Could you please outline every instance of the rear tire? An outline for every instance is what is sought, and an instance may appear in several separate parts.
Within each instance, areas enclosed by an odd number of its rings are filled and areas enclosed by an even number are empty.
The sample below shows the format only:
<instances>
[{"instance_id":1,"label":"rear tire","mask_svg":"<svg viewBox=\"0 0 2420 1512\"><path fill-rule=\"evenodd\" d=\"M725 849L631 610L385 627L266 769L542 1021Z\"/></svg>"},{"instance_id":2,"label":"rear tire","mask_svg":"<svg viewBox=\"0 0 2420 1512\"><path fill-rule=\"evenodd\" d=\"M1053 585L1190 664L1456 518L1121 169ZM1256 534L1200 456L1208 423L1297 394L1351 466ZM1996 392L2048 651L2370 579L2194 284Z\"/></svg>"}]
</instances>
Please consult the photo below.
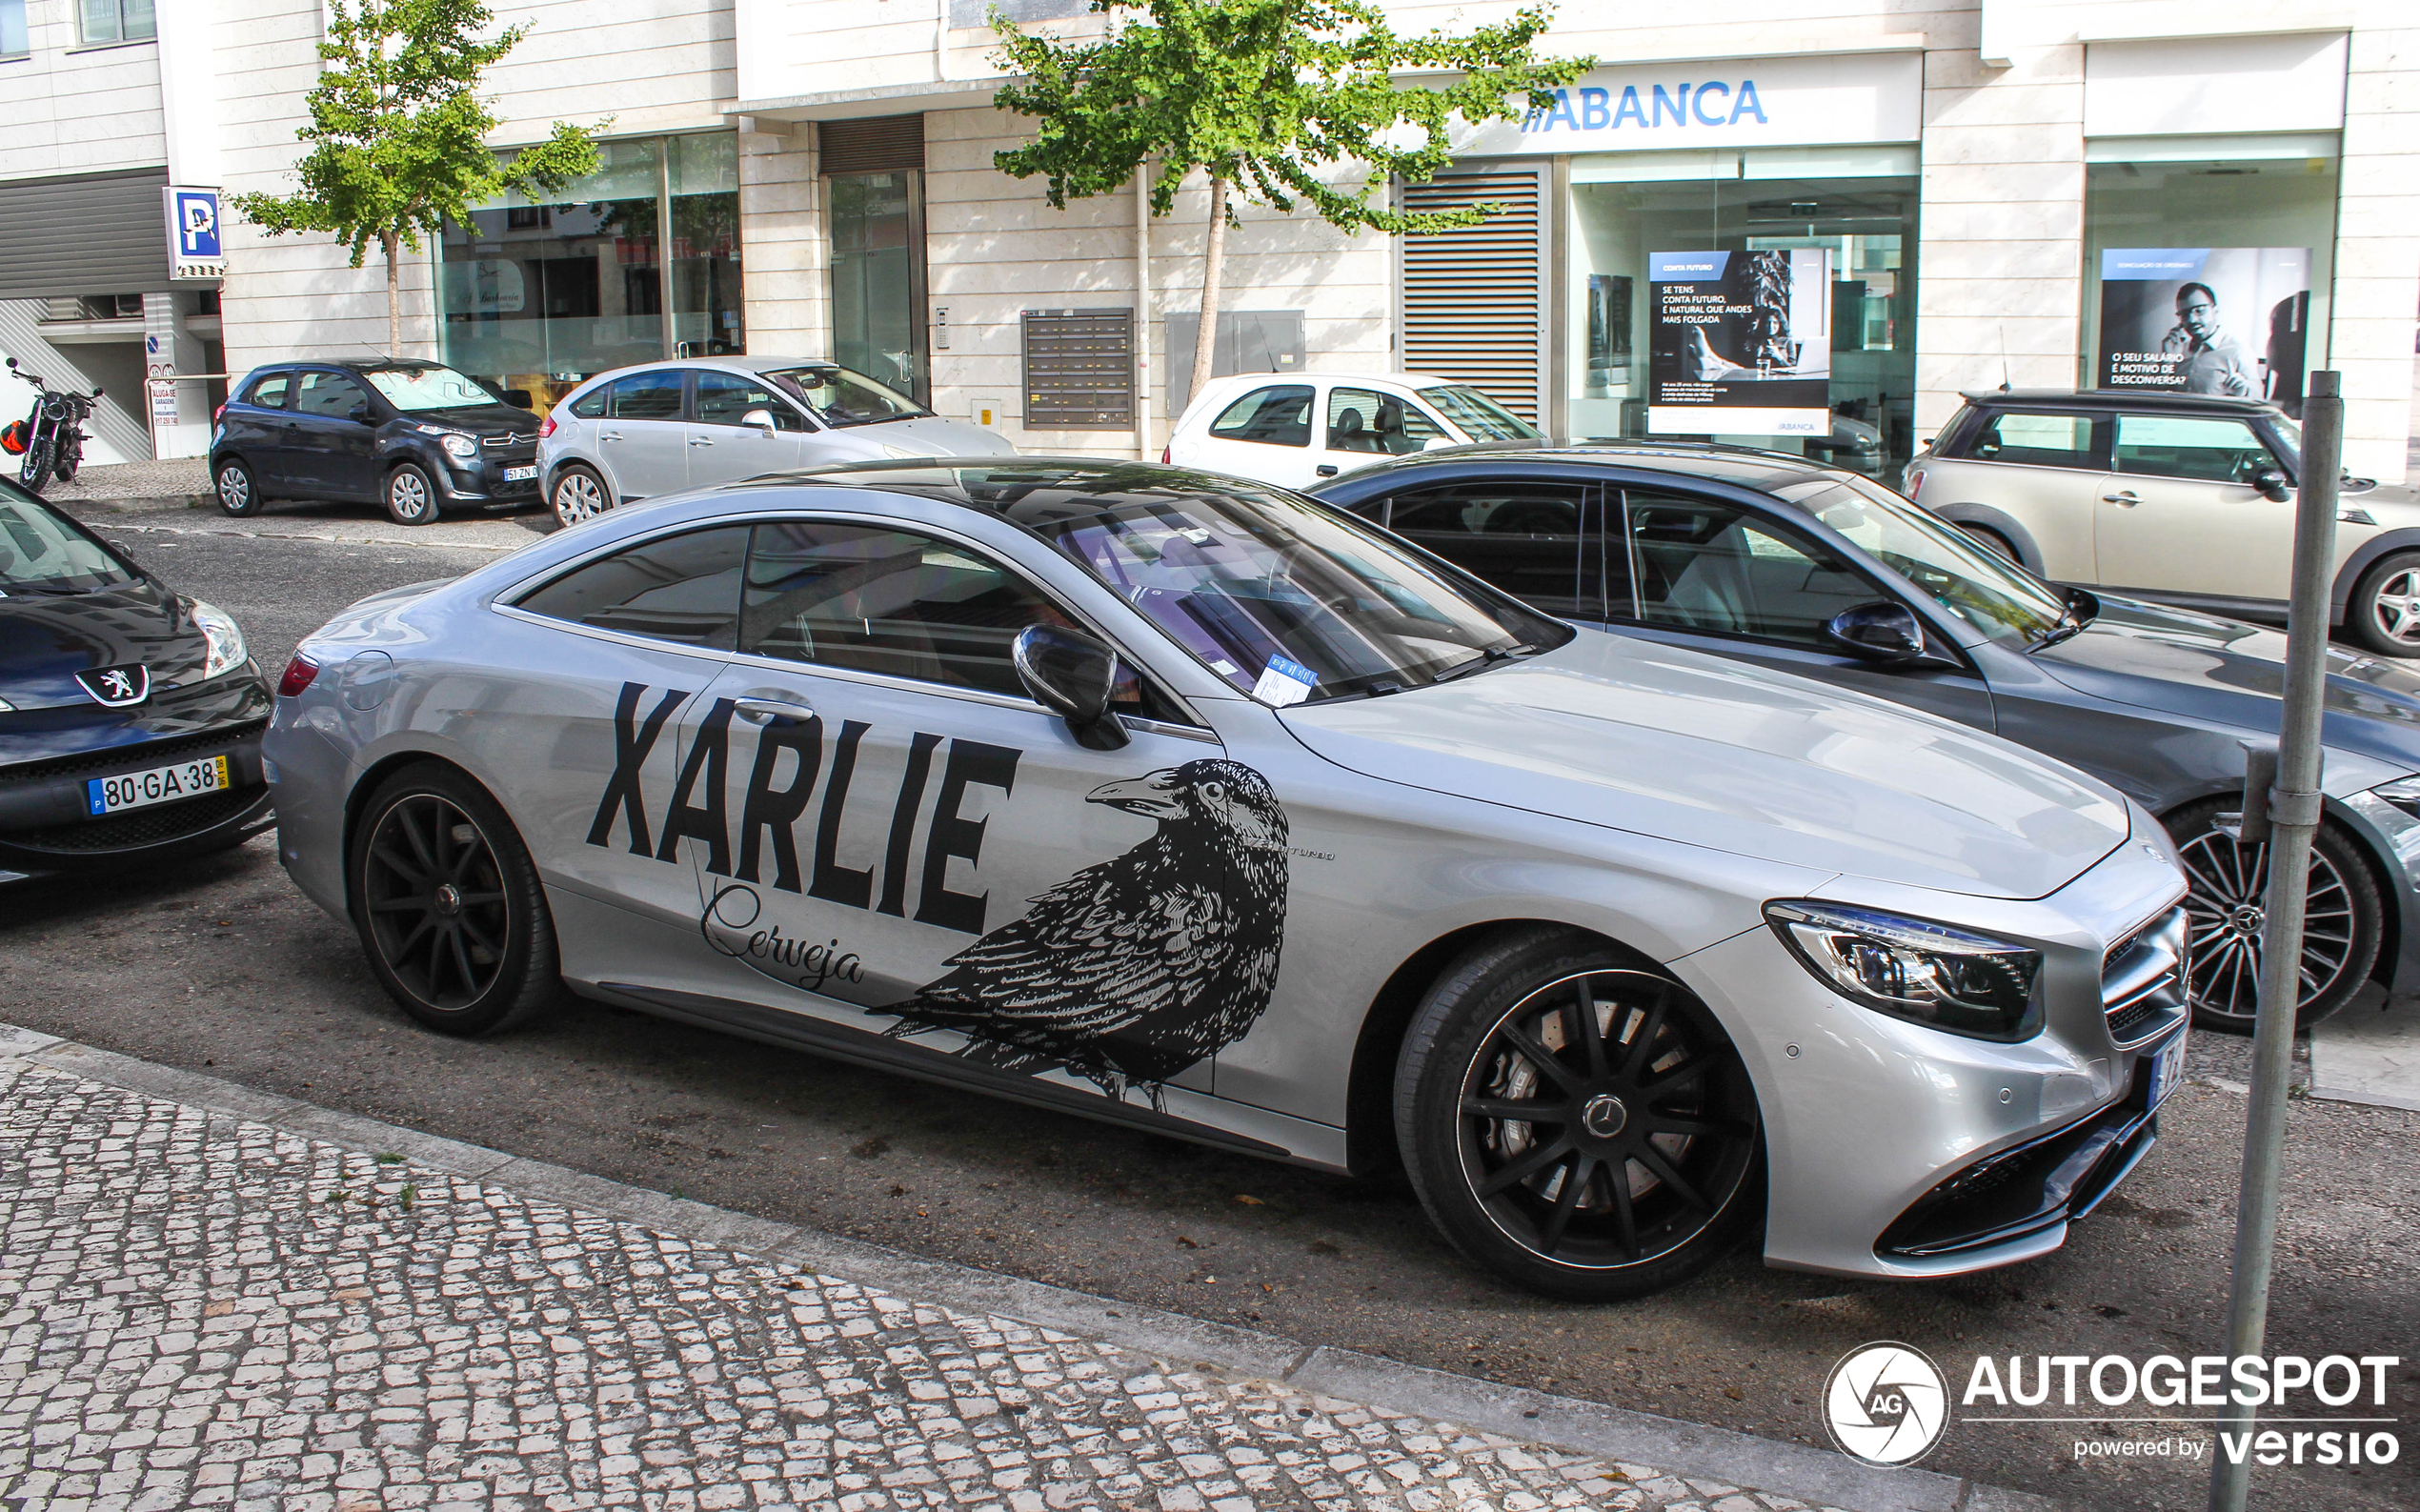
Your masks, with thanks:
<instances>
[{"instance_id":1,"label":"rear tire","mask_svg":"<svg viewBox=\"0 0 2420 1512\"><path fill-rule=\"evenodd\" d=\"M1754 1090L1740 1058L1711 1012L1683 986L1648 970L1601 939L1560 928L1512 930L1478 945L1442 972L1410 1024L1397 1068L1395 1101L1398 1139L1409 1175L1432 1220L1468 1258L1523 1287L1565 1300L1602 1301L1650 1296L1696 1276L1736 1246L1765 1212L1765 1147Z\"/></svg>"},{"instance_id":2,"label":"rear tire","mask_svg":"<svg viewBox=\"0 0 2420 1512\"><path fill-rule=\"evenodd\" d=\"M556 936L534 865L510 818L488 793L457 769L432 761L408 768L383 782L365 806L348 848L348 872L354 922L373 969L397 1004L420 1024L442 1033L472 1038L497 1032L553 1004L561 995Z\"/></svg>"},{"instance_id":3,"label":"rear tire","mask_svg":"<svg viewBox=\"0 0 2420 1512\"><path fill-rule=\"evenodd\" d=\"M569 464L561 470L555 480L551 495L552 508L559 525L568 527L613 509L615 504L609 488L598 474L583 464Z\"/></svg>"},{"instance_id":4,"label":"rear tire","mask_svg":"<svg viewBox=\"0 0 2420 1512\"><path fill-rule=\"evenodd\" d=\"M2269 870L2269 847L2243 845L2216 828L2217 815L2240 808L2241 798L2208 799L2180 809L2164 821L2185 860L2190 890L2185 902L2190 918L2190 1004L2196 1025L2233 1034L2252 1033L2260 956L2258 932ZM2304 956L2304 992L2295 1022L2306 1030L2344 1005L2370 977L2383 940L2383 909L2376 883L2355 842L2333 822L2323 822L2312 842Z\"/></svg>"},{"instance_id":5,"label":"rear tire","mask_svg":"<svg viewBox=\"0 0 2420 1512\"><path fill-rule=\"evenodd\" d=\"M2373 654L2401 658L2420 656L2420 553L2391 554L2365 571L2357 581L2346 606L2345 628L2350 638Z\"/></svg>"},{"instance_id":6,"label":"rear tire","mask_svg":"<svg viewBox=\"0 0 2420 1512\"><path fill-rule=\"evenodd\" d=\"M246 517L257 514L263 504L252 471L241 459L230 458L219 464L214 476L215 494L221 511L230 516Z\"/></svg>"},{"instance_id":7,"label":"rear tire","mask_svg":"<svg viewBox=\"0 0 2420 1512\"><path fill-rule=\"evenodd\" d=\"M60 450L52 465L52 475L63 484L71 482L79 470L81 458L80 444L71 442Z\"/></svg>"},{"instance_id":8,"label":"rear tire","mask_svg":"<svg viewBox=\"0 0 2420 1512\"><path fill-rule=\"evenodd\" d=\"M414 527L434 523L439 516L440 509L436 488L429 474L419 464L407 462L397 467L387 478L383 493L386 510L392 519L402 526Z\"/></svg>"}]
</instances>

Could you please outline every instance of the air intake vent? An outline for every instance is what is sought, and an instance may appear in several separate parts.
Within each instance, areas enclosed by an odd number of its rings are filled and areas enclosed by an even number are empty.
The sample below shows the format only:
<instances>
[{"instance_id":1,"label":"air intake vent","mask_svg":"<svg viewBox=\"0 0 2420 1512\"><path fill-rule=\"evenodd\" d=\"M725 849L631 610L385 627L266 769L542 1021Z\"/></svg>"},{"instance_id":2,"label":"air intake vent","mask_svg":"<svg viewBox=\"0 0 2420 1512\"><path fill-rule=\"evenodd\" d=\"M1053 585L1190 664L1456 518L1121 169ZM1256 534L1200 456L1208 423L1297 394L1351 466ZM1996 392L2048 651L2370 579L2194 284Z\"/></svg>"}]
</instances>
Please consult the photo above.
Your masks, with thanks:
<instances>
[{"instance_id":1,"label":"air intake vent","mask_svg":"<svg viewBox=\"0 0 2420 1512\"><path fill-rule=\"evenodd\" d=\"M1541 169L1519 169L1502 171L1447 174L1428 183L1402 186L1402 206L1406 212L1435 213L1492 203L1504 208L1478 225L1431 236L1402 237L1402 367L1409 372L1441 375L1476 387L1524 419L1538 423L1544 386L1546 308L1544 182Z\"/></svg>"},{"instance_id":2,"label":"air intake vent","mask_svg":"<svg viewBox=\"0 0 2420 1512\"><path fill-rule=\"evenodd\" d=\"M824 175L855 175L922 170L924 163L924 125L921 113L822 122L818 125L819 171Z\"/></svg>"},{"instance_id":3,"label":"air intake vent","mask_svg":"<svg viewBox=\"0 0 2420 1512\"><path fill-rule=\"evenodd\" d=\"M2112 1038L2122 1050L2143 1043L2168 1030L2185 1013L2188 998L2188 917L2181 904L2137 931L2105 955L2103 984L2105 1011Z\"/></svg>"}]
</instances>

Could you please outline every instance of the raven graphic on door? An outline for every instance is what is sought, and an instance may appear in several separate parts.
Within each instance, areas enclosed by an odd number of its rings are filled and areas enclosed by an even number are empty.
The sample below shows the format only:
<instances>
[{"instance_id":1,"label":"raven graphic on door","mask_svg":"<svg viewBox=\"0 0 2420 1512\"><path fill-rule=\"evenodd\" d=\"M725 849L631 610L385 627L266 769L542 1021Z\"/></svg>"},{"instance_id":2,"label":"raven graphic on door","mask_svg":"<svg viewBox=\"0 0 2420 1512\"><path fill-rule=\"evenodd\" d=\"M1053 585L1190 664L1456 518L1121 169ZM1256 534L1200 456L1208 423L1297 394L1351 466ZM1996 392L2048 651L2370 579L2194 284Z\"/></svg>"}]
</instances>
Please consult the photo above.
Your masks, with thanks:
<instances>
[{"instance_id":1,"label":"raven graphic on door","mask_svg":"<svg viewBox=\"0 0 2420 1512\"><path fill-rule=\"evenodd\" d=\"M1227 759L1204 759L1102 785L1086 799L1157 819L1157 834L1122 855L1080 871L1035 898L1024 916L987 934L945 963L952 969L888 1011L903 1019L894 1036L948 1028L970 1037L960 1055L979 1063L1030 1074L1061 1066L1119 1098L1133 1084L1160 1102L1160 1083L1244 1037L1268 1007L1278 973L1288 890L1288 821L1271 788L1257 771Z\"/></svg>"}]
</instances>

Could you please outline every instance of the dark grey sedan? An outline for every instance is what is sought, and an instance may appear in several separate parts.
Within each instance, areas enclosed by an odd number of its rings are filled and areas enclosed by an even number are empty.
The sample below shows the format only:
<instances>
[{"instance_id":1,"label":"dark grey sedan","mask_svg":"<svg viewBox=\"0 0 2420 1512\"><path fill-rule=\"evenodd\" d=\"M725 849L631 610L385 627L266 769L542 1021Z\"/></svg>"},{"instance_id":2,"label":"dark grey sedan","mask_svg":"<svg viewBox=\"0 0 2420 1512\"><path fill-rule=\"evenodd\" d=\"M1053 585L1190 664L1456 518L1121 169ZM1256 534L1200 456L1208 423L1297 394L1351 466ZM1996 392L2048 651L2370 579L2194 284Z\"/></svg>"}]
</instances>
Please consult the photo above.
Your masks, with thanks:
<instances>
[{"instance_id":1,"label":"dark grey sedan","mask_svg":"<svg viewBox=\"0 0 2420 1512\"><path fill-rule=\"evenodd\" d=\"M1704 444L1534 442L1441 450L1355 471L1316 494L1564 618L1798 673L1990 731L2096 774L2163 816L2192 873L2193 1003L2199 1023L2242 1032L2251 1027L2267 850L2238 842L2244 739L2276 736L2286 638L2277 631L2051 583L2016 566L1872 479L1786 455ZM2301 1021L2308 1026L2375 980L2394 994L2420 990L2420 675L2396 662L2332 650L2325 730L2327 817L2313 856Z\"/></svg>"}]
</instances>

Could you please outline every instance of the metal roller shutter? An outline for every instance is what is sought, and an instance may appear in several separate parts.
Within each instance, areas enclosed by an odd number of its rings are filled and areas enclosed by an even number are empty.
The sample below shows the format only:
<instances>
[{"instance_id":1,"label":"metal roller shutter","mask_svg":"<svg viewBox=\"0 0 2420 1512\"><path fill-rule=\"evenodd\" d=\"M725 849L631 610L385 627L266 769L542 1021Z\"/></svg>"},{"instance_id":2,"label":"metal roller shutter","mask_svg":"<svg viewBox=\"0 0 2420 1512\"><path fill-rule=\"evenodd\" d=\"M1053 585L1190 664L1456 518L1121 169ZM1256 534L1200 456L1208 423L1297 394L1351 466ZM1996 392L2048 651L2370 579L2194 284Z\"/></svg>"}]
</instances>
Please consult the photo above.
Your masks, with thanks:
<instances>
[{"instance_id":1,"label":"metal roller shutter","mask_svg":"<svg viewBox=\"0 0 2420 1512\"><path fill-rule=\"evenodd\" d=\"M921 113L830 121L818 123L819 171L824 175L852 175L922 170L924 163L924 125Z\"/></svg>"},{"instance_id":2,"label":"metal roller shutter","mask_svg":"<svg viewBox=\"0 0 2420 1512\"><path fill-rule=\"evenodd\" d=\"M166 292L170 287L163 192L165 169L0 183L0 299L88 294Z\"/></svg>"},{"instance_id":3,"label":"metal roller shutter","mask_svg":"<svg viewBox=\"0 0 2420 1512\"><path fill-rule=\"evenodd\" d=\"M1428 183L1402 186L1402 209L1430 214L1491 202L1504 208L1477 226L1433 235L1401 238L1402 306L1402 352L1404 370L1468 382L1534 425L1541 417L1547 357L1546 173L1541 167L1445 174Z\"/></svg>"}]
</instances>

